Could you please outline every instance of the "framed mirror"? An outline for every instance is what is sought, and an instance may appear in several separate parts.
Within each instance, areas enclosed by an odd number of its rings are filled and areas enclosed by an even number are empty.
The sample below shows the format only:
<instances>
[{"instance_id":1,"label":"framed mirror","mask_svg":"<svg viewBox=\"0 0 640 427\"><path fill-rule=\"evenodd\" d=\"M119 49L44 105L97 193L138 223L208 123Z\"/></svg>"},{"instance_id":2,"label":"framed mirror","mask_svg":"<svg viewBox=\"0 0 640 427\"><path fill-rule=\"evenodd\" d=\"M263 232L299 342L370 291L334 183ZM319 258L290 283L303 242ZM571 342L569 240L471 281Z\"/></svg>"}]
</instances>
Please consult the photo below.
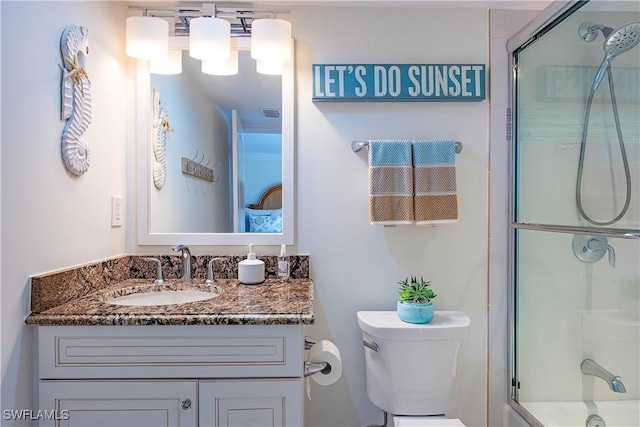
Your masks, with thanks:
<instances>
[{"instance_id":1,"label":"framed mirror","mask_svg":"<svg viewBox=\"0 0 640 427\"><path fill-rule=\"evenodd\" d=\"M217 76L202 74L199 61L189 57L187 50L183 51L183 72L177 75L150 74L148 61L138 61L137 68L136 130L137 178L137 244L142 245L246 245L250 243L263 245L294 244L294 100L293 57L284 64L282 76L264 75L256 72L256 61L250 58L250 39L237 37L231 41L239 56L239 73L235 76ZM159 140L160 107L164 109L165 126L164 155L160 160L154 152L154 146ZM165 161L164 176L159 187L157 172L159 160Z\"/></svg>"}]
</instances>

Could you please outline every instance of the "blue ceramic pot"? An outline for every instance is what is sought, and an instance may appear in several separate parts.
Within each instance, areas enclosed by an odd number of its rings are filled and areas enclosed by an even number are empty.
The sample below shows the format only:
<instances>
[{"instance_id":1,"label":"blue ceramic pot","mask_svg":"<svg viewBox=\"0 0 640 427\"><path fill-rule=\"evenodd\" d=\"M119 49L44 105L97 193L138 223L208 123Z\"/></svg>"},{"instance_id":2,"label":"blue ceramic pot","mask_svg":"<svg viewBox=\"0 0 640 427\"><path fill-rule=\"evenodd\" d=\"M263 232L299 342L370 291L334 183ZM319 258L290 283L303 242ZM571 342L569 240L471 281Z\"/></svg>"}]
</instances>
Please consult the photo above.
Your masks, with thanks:
<instances>
[{"instance_id":1,"label":"blue ceramic pot","mask_svg":"<svg viewBox=\"0 0 640 427\"><path fill-rule=\"evenodd\" d=\"M397 303L397 313L399 318L404 322L420 324L428 323L434 318L434 310L431 302L422 304L399 301Z\"/></svg>"}]
</instances>

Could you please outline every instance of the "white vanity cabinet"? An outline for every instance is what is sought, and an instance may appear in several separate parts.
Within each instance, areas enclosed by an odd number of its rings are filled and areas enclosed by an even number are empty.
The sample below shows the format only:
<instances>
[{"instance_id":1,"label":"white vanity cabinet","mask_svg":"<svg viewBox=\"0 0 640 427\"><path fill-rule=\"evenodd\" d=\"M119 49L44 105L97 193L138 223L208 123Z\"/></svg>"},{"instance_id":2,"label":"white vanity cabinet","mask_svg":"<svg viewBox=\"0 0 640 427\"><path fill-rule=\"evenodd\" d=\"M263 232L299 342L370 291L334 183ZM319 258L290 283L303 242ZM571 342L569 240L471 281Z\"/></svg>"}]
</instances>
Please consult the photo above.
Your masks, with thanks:
<instances>
[{"instance_id":1,"label":"white vanity cabinet","mask_svg":"<svg viewBox=\"0 0 640 427\"><path fill-rule=\"evenodd\" d=\"M38 409L53 412L59 420L40 420L40 426L98 427L195 426L209 427L288 426L302 426L303 366L303 337L301 324L286 325L144 326L39 326L37 330L38 352Z\"/></svg>"}]
</instances>

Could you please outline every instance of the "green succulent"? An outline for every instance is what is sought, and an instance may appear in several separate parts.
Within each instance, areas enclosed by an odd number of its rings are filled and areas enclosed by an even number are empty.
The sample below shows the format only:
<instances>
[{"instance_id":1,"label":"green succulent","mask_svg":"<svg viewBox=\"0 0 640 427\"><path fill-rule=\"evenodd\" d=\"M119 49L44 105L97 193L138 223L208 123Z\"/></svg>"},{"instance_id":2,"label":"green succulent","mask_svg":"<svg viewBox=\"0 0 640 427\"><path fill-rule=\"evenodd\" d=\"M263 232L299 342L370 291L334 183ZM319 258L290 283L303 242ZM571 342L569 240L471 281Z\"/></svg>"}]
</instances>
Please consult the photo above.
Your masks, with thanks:
<instances>
[{"instance_id":1,"label":"green succulent","mask_svg":"<svg viewBox=\"0 0 640 427\"><path fill-rule=\"evenodd\" d=\"M437 296L430 287L431 282L425 282L422 277L418 280L415 276L411 276L397 283L401 286L400 287L397 300L404 302L423 304L430 302L430 300Z\"/></svg>"}]
</instances>

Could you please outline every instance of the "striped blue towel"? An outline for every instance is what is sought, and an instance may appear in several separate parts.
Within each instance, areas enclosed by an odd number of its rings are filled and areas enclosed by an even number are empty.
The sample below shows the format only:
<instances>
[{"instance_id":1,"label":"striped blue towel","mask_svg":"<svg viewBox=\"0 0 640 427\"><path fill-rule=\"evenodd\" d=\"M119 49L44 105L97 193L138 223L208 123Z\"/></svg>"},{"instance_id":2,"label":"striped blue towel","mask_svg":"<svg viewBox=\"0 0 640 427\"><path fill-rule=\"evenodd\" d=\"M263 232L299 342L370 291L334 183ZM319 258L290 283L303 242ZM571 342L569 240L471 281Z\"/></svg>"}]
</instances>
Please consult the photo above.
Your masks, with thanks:
<instances>
[{"instance_id":1,"label":"striped blue towel","mask_svg":"<svg viewBox=\"0 0 640 427\"><path fill-rule=\"evenodd\" d=\"M414 213L416 224L421 225L430 225L457 222L458 213L455 160L455 142L451 140L432 140L428 141L413 141L414 191Z\"/></svg>"},{"instance_id":2,"label":"striped blue towel","mask_svg":"<svg viewBox=\"0 0 640 427\"><path fill-rule=\"evenodd\" d=\"M411 143L407 140L377 140L369 142L369 179L370 195L369 214L371 224L413 224L413 188L412 155Z\"/></svg>"}]
</instances>

